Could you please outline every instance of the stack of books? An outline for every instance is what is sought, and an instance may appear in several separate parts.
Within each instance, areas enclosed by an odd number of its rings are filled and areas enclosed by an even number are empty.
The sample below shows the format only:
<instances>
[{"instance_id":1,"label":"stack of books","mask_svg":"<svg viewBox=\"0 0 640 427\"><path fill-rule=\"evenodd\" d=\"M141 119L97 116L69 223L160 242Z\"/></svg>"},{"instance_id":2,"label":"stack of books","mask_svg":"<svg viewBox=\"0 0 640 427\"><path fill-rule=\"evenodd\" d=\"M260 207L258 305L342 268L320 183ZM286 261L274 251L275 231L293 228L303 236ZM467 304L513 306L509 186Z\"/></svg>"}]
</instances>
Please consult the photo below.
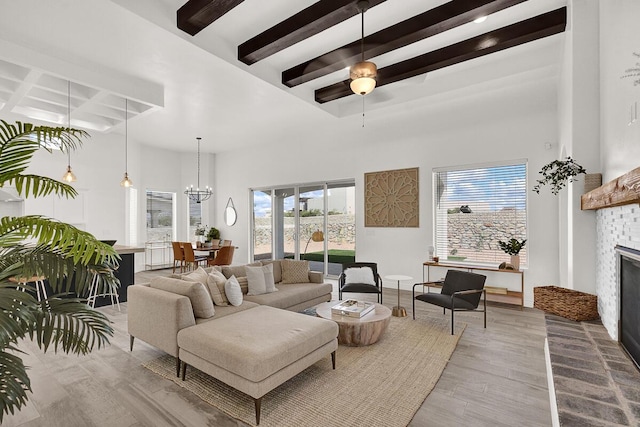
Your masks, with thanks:
<instances>
[{"instance_id":1,"label":"stack of books","mask_svg":"<svg viewBox=\"0 0 640 427\"><path fill-rule=\"evenodd\" d=\"M376 308L374 303L359 301L350 299L341 302L331 308L332 315L338 315L352 317L356 318L360 318L371 312Z\"/></svg>"}]
</instances>

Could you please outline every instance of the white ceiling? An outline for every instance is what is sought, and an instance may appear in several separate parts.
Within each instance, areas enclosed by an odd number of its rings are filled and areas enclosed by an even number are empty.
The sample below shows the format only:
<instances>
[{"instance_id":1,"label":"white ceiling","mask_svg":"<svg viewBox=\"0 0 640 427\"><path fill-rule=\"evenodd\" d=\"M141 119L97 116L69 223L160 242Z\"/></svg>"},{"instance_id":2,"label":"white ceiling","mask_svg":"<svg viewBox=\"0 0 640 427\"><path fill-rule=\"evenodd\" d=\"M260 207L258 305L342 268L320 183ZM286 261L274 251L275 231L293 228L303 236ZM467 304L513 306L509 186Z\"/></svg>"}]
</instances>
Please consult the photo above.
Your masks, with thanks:
<instances>
[{"instance_id":1,"label":"white ceiling","mask_svg":"<svg viewBox=\"0 0 640 427\"><path fill-rule=\"evenodd\" d=\"M0 103L2 112L11 112L66 125L66 81L72 81L72 125L96 131L122 131L125 99L129 99L129 138L149 144L176 150L195 151L195 136L203 137L202 151L219 152L280 140L288 126L311 129L316 126L351 127L363 109L360 97L351 96L321 105L313 101L313 90L346 78L347 72L338 72L291 89L281 84L281 71L355 39L359 33L359 16L350 19L249 67L236 60L237 45L315 2L311 0L246 0L193 38L176 27L176 10L187 0L61 0L44 2L40 0L0 0L3 11L0 22ZM405 104L419 102L432 104L491 91L518 90L518 82L556 85L563 38L560 34L452 66L415 78L381 87L365 98L367 110L382 115L411 114ZM530 0L492 15L482 24L468 24L372 60L381 67L566 5L566 0ZM444 3L444 0L389 0L365 13L365 33L370 33Z\"/></svg>"}]
</instances>

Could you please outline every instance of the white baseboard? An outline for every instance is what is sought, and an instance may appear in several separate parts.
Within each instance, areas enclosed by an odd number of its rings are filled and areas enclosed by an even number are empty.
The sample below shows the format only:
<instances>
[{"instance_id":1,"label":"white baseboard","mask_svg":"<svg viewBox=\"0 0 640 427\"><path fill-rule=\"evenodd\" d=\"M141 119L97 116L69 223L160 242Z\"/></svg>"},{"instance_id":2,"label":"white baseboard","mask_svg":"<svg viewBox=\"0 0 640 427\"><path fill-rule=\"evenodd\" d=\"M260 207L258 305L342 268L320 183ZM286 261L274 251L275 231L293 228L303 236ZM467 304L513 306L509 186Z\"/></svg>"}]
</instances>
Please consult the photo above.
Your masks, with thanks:
<instances>
[{"instance_id":1,"label":"white baseboard","mask_svg":"<svg viewBox=\"0 0 640 427\"><path fill-rule=\"evenodd\" d=\"M552 369L550 357L549 347L547 338L545 338L545 343L544 347L547 372L548 387L549 393L550 404L552 424L553 427L560 427L558 411Z\"/></svg>"}]
</instances>

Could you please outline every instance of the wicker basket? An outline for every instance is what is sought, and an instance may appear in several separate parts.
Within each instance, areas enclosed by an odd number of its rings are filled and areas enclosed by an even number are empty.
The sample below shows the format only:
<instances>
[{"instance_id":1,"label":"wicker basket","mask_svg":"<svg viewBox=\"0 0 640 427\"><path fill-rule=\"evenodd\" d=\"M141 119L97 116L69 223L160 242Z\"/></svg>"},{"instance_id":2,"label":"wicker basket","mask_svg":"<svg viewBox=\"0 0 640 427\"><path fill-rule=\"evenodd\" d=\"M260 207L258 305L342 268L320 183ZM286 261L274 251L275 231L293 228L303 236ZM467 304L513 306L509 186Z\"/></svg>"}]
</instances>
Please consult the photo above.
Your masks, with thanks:
<instances>
[{"instance_id":1,"label":"wicker basket","mask_svg":"<svg viewBox=\"0 0 640 427\"><path fill-rule=\"evenodd\" d=\"M541 287L534 287L534 307L549 313L564 317L571 320L578 321L595 320L599 318L597 306L597 296L590 294L555 286L543 286Z\"/></svg>"}]
</instances>

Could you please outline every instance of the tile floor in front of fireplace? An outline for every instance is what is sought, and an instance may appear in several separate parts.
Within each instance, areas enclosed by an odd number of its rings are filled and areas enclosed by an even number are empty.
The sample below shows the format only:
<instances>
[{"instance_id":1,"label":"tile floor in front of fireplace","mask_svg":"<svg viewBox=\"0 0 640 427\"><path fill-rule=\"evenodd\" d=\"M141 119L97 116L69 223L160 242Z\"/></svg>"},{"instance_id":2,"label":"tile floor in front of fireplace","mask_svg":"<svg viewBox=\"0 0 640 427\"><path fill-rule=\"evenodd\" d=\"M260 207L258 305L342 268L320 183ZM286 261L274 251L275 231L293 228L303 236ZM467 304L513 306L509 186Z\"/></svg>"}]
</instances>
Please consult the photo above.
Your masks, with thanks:
<instances>
[{"instance_id":1,"label":"tile floor in front of fireplace","mask_svg":"<svg viewBox=\"0 0 640 427\"><path fill-rule=\"evenodd\" d=\"M640 426L640 373L631 360L623 351L617 342L611 339L600 321L576 322L552 315L546 314L547 334L560 422L563 427L578 426Z\"/></svg>"}]
</instances>

